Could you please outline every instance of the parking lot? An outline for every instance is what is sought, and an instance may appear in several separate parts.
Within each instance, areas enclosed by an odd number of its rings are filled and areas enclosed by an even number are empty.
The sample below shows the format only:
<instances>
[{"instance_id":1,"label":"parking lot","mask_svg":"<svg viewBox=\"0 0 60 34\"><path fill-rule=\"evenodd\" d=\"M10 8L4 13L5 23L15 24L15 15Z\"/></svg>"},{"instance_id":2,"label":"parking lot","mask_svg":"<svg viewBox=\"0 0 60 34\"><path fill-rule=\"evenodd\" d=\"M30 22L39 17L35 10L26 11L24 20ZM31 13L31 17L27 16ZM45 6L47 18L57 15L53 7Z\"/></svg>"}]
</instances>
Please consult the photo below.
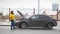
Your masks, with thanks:
<instances>
[{"instance_id":1,"label":"parking lot","mask_svg":"<svg viewBox=\"0 0 60 34\"><path fill-rule=\"evenodd\" d=\"M15 30L11 30L10 27L11 26L0 26L0 34L59 34L60 32L60 21L58 21L58 26L53 28L52 30L48 30L40 28L34 28L22 29L16 28Z\"/></svg>"}]
</instances>

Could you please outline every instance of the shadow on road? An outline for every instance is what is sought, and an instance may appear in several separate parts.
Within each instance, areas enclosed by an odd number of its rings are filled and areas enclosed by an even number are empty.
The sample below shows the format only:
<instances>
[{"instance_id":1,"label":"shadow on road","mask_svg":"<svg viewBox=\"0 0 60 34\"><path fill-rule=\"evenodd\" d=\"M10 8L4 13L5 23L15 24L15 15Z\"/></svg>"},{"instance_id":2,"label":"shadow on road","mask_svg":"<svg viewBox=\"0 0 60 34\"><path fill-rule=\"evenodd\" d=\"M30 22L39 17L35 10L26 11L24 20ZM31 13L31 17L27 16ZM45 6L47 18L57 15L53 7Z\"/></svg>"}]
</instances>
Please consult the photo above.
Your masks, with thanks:
<instances>
[{"instance_id":1,"label":"shadow on road","mask_svg":"<svg viewBox=\"0 0 60 34\"><path fill-rule=\"evenodd\" d=\"M35 30L40 31L60 31L60 29L58 28L53 28L52 30L41 28L27 28L25 29L17 28L14 30L22 30L23 31L30 30L37 31ZM0 26L0 30L10 30L10 26Z\"/></svg>"},{"instance_id":2,"label":"shadow on road","mask_svg":"<svg viewBox=\"0 0 60 34\"><path fill-rule=\"evenodd\" d=\"M48 31L60 31L59 29L54 29L56 28L51 29L47 29L41 28L30 28L24 29L18 28L18 30L37 30Z\"/></svg>"}]
</instances>

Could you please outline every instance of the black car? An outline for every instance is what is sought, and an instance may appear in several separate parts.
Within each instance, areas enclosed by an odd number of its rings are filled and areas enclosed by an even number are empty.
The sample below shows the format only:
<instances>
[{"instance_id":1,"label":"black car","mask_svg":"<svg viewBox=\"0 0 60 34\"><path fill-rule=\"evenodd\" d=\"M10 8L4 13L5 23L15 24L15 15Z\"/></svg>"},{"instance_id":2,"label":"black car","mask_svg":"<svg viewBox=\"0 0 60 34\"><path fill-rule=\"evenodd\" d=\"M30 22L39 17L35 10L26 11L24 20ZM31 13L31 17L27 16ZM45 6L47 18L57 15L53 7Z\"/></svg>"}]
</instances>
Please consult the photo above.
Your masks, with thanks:
<instances>
[{"instance_id":1,"label":"black car","mask_svg":"<svg viewBox=\"0 0 60 34\"><path fill-rule=\"evenodd\" d=\"M44 15L36 14L37 15L33 15L28 18L18 19L15 24L15 26L21 28L34 27L43 27L49 29L51 29L55 26L57 26L57 21L54 19L48 16Z\"/></svg>"}]
</instances>

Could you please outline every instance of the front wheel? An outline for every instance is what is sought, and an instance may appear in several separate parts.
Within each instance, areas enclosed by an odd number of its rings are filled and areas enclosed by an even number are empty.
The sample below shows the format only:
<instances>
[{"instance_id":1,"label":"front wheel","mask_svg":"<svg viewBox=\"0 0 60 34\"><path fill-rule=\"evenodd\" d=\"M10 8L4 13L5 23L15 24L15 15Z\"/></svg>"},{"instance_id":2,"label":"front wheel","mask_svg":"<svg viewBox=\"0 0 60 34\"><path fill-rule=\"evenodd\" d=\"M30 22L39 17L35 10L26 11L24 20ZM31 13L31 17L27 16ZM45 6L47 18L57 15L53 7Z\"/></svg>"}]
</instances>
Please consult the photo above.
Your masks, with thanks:
<instances>
[{"instance_id":1,"label":"front wheel","mask_svg":"<svg viewBox=\"0 0 60 34\"><path fill-rule=\"evenodd\" d=\"M27 24L25 23L21 23L21 28L25 29L27 26Z\"/></svg>"}]
</instances>

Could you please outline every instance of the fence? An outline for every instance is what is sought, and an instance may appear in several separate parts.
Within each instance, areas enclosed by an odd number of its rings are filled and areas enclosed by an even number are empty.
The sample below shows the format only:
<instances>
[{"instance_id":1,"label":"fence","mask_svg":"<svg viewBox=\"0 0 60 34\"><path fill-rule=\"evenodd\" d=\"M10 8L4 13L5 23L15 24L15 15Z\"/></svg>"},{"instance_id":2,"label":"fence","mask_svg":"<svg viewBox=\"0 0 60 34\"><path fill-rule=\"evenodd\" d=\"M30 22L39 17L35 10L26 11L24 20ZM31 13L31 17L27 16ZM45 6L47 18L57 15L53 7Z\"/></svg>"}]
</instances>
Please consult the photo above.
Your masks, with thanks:
<instances>
[{"instance_id":1,"label":"fence","mask_svg":"<svg viewBox=\"0 0 60 34\"><path fill-rule=\"evenodd\" d=\"M34 14L38 14L38 10L34 8L33 9L25 8L2 8L1 11L2 11L2 15L0 19L0 22L5 22L7 23L3 23L2 25L6 24L4 25L10 25L10 23L8 23L9 21L9 15L10 11L14 10L12 11L14 11L15 19L18 19L22 17L20 16L22 15L18 14L17 10L21 12L24 16L30 16ZM40 10L39 14L51 16L50 17L57 20L57 11L53 11L50 9L40 9ZM60 12L58 12L58 20L60 20L60 17L59 19L60 15ZM1 23L0 24L1 26Z\"/></svg>"}]
</instances>

